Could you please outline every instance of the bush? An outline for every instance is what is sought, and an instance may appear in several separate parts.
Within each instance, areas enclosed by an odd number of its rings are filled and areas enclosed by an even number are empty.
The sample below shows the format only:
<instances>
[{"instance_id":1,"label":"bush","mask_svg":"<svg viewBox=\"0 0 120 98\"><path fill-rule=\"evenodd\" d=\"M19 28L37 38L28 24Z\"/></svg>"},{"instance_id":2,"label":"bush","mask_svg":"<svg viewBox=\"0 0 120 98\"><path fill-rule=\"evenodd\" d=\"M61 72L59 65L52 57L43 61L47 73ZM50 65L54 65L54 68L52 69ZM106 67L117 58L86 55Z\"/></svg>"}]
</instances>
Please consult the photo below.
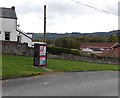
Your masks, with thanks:
<instances>
[{"instance_id":1,"label":"bush","mask_svg":"<svg viewBox=\"0 0 120 98\"><path fill-rule=\"evenodd\" d=\"M74 49L63 48L59 47L51 46L47 46L47 52L52 54L55 55L61 55L62 53L66 54L79 55L80 55L80 50Z\"/></svg>"},{"instance_id":2,"label":"bush","mask_svg":"<svg viewBox=\"0 0 120 98\"><path fill-rule=\"evenodd\" d=\"M95 53L90 53L91 58L92 57L95 57L99 55Z\"/></svg>"},{"instance_id":3,"label":"bush","mask_svg":"<svg viewBox=\"0 0 120 98\"><path fill-rule=\"evenodd\" d=\"M71 49L58 47L52 46L47 46L47 52L54 55L68 54L83 56L88 57L96 57L100 59L108 57L114 58L112 57L116 57L118 56L112 55L100 54L94 53L86 54L81 51L82 50L75 49Z\"/></svg>"},{"instance_id":4,"label":"bush","mask_svg":"<svg viewBox=\"0 0 120 98\"><path fill-rule=\"evenodd\" d=\"M71 49L70 52L70 54L75 55L80 55L80 51L77 49Z\"/></svg>"},{"instance_id":5,"label":"bush","mask_svg":"<svg viewBox=\"0 0 120 98\"><path fill-rule=\"evenodd\" d=\"M48 46L47 47L47 52L55 55L56 53L56 55L60 55L62 53L62 49L60 47Z\"/></svg>"}]
</instances>

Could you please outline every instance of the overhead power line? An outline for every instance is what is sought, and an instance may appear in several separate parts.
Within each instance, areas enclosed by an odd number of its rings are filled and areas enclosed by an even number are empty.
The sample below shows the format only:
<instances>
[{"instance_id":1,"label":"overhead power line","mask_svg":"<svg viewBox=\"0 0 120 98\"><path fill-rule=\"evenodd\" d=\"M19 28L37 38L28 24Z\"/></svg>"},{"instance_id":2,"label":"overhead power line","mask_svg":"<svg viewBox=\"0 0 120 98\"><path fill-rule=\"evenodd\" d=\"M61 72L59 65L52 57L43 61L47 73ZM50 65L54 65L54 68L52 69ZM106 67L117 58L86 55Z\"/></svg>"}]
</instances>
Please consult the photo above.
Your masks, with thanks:
<instances>
[{"instance_id":1,"label":"overhead power line","mask_svg":"<svg viewBox=\"0 0 120 98\"><path fill-rule=\"evenodd\" d=\"M117 15L118 17L118 14L116 14L103 10L90 5L86 4L73 0L70 1L72 1L79 4L86 6L90 8L94 8L93 9L101 11L108 14Z\"/></svg>"}]
</instances>

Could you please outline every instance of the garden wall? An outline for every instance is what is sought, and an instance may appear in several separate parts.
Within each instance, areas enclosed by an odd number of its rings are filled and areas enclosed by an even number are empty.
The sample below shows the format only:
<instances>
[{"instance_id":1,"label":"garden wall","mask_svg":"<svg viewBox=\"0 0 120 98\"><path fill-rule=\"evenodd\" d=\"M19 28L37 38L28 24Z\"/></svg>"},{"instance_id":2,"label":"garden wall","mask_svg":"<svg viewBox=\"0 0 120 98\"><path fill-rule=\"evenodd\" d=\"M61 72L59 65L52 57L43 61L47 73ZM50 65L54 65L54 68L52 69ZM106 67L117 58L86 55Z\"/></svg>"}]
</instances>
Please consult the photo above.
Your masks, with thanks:
<instances>
[{"instance_id":1,"label":"garden wall","mask_svg":"<svg viewBox=\"0 0 120 98\"><path fill-rule=\"evenodd\" d=\"M70 54L54 55L50 54L49 53L48 58L59 58L72 60L81 61L94 62L99 63L103 63L116 64L120 64L120 59L118 58L112 58L108 57L104 58L100 58L87 56L74 56Z\"/></svg>"},{"instance_id":2,"label":"garden wall","mask_svg":"<svg viewBox=\"0 0 120 98\"><path fill-rule=\"evenodd\" d=\"M15 55L26 56L34 56L34 54L32 53L34 53L33 50L34 52L34 48L28 47L28 44L26 43L21 43L13 41L4 41L0 41L0 44L2 42L2 53L5 54Z\"/></svg>"}]
</instances>

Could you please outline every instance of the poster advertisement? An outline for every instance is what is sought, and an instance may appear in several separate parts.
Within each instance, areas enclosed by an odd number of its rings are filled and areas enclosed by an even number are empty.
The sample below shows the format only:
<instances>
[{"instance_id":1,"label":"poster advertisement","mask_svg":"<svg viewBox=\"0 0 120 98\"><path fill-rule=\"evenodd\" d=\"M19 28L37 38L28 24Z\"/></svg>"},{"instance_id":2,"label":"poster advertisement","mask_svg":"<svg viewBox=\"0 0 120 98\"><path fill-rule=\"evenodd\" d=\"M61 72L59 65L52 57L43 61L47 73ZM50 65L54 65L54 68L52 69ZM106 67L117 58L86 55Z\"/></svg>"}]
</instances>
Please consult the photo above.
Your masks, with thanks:
<instances>
[{"instance_id":1,"label":"poster advertisement","mask_svg":"<svg viewBox=\"0 0 120 98\"><path fill-rule=\"evenodd\" d=\"M46 65L46 46L40 46L40 65Z\"/></svg>"}]
</instances>

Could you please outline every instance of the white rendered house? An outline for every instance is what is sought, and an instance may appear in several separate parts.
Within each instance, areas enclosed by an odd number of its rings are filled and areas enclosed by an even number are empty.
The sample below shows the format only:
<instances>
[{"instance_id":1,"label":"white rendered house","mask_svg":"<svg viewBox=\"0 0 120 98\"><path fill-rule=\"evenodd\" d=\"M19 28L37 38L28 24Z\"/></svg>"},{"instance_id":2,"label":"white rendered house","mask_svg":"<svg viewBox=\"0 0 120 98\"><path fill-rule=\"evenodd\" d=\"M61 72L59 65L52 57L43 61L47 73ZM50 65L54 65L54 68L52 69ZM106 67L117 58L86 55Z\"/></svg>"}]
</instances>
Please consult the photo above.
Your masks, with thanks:
<instances>
[{"instance_id":1,"label":"white rendered house","mask_svg":"<svg viewBox=\"0 0 120 98\"><path fill-rule=\"evenodd\" d=\"M28 35L24 32L17 28L17 18L15 10L15 9L14 5L13 7L9 8L0 7L0 40L11 41L16 41L22 43L28 43L28 46L31 47L32 45L32 36L30 35Z\"/></svg>"}]
</instances>

